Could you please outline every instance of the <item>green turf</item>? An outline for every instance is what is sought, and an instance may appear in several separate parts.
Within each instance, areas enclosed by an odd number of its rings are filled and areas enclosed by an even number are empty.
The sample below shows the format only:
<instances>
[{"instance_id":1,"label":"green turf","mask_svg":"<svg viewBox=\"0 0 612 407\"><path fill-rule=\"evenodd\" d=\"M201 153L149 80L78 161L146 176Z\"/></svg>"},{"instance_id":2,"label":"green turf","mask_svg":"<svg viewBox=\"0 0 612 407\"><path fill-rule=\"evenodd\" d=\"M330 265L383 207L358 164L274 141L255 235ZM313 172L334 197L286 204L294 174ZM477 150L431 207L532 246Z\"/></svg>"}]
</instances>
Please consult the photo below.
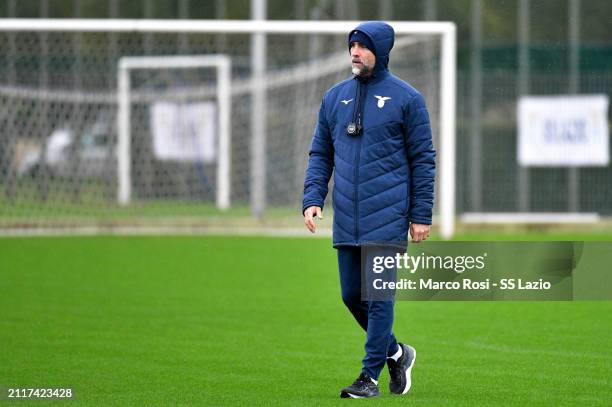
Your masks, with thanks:
<instances>
[{"instance_id":1,"label":"green turf","mask_svg":"<svg viewBox=\"0 0 612 407\"><path fill-rule=\"evenodd\" d=\"M341 303L334 251L327 239L187 237L0 238L0 387L72 387L78 404L89 405L337 405L348 401L338 399L338 390L353 381L359 371L364 336ZM382 398L365 402L374 405L609 405L612 395L612 302L483 303L402 302L397 304L395 331L399 338L412 344L418 352L412 391L405 397L389 396L387 372L382 373Z\"/></svg>"},{"instance_id":2,"label":"green turf","mask_svg":"<svg viewBox=\"0 0 612 407\"><path fill-rule=\"evenodd\" d=\"M99 181L84 181L79 194L75 194L69 185L58 180L48 183L49 193L47 199L43 200L35 182L29 180L19 185L13 199L9 199L5 187L0 184L0 225L21 226L40 226L50 222L56 222L73 225L96 224L108 222L123 222L133 220L144 220L150 224L160 219L179 220L186 218L196 218L211 221L218 220L253 221L249 205L243 202L234 202L228 210L219 210L214 202L204 201L199 197L192 200L175 198L139 199L137 195L129 206L118 205L114 196L114 190L108 190L108 186ZM270 220L289 217L299 226L301 220L299 208L294 205L271 206L266 209L266 215Z\"/></svg>"}]
</instances>

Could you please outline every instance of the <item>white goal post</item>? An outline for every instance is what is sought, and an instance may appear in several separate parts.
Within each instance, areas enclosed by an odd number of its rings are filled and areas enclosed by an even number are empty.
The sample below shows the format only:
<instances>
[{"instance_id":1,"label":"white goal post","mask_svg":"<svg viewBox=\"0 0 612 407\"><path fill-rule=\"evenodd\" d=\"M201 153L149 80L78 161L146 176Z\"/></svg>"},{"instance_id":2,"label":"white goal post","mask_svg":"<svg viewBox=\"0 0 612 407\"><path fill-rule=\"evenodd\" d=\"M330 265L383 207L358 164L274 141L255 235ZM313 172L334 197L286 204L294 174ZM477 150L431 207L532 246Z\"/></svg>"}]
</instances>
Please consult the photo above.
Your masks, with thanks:
<instances>
[{"instance_id":1,"label":"white goal post","mask_svg":"<svg viewBox=\"0 0 612 407\"><path fill-rule=\"evenodd\" d=\"M134 70L181 69L212 67L217 71L218 84L216 88L218 111L218 151L216 204L219 209L228 209L230 205L230 125L231 105L230 101L231 93L231 61L229 57L224 55L203 55L195 56L120 57L118 67L118 161L118 202L123 205L129 204L131 197L131 157L130 148L131 144L130 105L130 72Z\"/></svg>"},{"instance_id":2,"label":"white goal post","mask_svg":"<svg viewBox=\"0 0 612 407\"><path fill-rule=\"evenodd\" d=\"M346 34L357 25L360 21L323 21L211 20L91 19L0 19L0 32L101 32L132 33L207 33L250 34L254 37L270 34ZM440 143L437 147L439 154L439 221L442 238L452 238L455 225L455 179L456 158L455 154L456 56L456 25L451 22L408 22L390 21L397 35L436 36L440 38L440 95L439 113ZM251 57L253 73L261 69L261 64L265 64L265 41L253 41ZM266 174L265 149L255 147L251 152L251 162L259 174ZM262 99L261 92L266 92L265 87L258 84L256 79L252 79L251 88L254 102L253 111L258 111L262 108L257 101ZM265 118L263 122L252 128L252 140L261 140L261 145L265 147L266 133ZM250 194L265 201L265 184L260 181L252 183ZM129 167L121 170L129 171Z\"/></svg>"}]
</instances>

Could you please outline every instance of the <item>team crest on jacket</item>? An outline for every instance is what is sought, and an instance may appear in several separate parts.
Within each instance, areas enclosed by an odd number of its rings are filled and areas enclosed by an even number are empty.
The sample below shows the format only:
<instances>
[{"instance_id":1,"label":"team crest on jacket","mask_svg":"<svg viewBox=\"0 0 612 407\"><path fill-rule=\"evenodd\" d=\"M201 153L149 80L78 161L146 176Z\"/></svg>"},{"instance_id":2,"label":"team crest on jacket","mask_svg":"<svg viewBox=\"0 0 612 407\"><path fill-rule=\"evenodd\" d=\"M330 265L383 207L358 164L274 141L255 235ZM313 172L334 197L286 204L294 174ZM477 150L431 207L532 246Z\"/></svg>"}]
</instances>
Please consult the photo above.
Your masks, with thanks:
<instances>
[{"instance_id":1,"label":"team crest on jacket","mask_svg":"<svg viewBox=\"0 0 612 407\"><path fill-rule=\"evenodd\" d=\"M377 105L379 108L383 108L385 104L385 101L391 99L391 97L387 97L383 96L374 95L378 100Z\"/></svg>"}]
</instances>

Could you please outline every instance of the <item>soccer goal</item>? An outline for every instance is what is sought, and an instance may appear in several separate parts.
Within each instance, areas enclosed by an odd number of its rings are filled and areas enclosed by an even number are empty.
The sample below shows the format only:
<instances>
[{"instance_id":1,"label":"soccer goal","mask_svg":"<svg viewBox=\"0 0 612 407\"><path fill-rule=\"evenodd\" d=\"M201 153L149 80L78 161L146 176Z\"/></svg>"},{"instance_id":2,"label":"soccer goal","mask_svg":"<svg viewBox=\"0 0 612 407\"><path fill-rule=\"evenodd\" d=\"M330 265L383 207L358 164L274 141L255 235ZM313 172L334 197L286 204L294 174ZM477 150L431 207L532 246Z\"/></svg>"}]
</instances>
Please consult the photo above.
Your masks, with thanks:
<instances>
[{"instance_id":1,"label":"soccer goal","mask_svg":"<svg viewBox=\"0 0 612 407\"><path fill-rule=\"evenodd\" d=\"M231 68L231 59L224 55L207 55L203 56L193 55L194 56L124 57L119 58L118 81L118 202L126 206L131 200L131 108L131 86L130 73L135 70L167 70L178 69L215 68L217 77L216 98L218 109L211 109L218 112L217 116L208 117L208 122L212 122L212 127L199 121L207 111L203 106L191 104L192 117L171 110L173 105L155 105L152 112L153 120L162 120L162 123L151 125L155 129L170 124L172 128L153 131L155 133L163 132L157 138L168 138L168 133L175 138L188 136L191 140L166 143L158 142L159 154L163 156L190 158L204 160L209 156L217 162L216 193L216 206L221 209L228 209L230 205L230 128L229 124L231 112L230 102L231 92L230 76ZM179 100L183 102L190 96L185 92L178 92ZM209 134L200 135L201 130L210 129ZM210 142L201 142L200 138L208 138ZM191 96L197 98L198 92L191 92ZM218 153L214 154L217 146ZM168 153L173 150L173 155Z\"/></svg>"},{"instance_id":2,"label":"soccer goal","mask_svg":"<svg viewBox=\"0 0 612 407\"><path fill-rule=\"evenodd\" d=\"M32 225L54 225L77 214L80 221L111 220L118 213L143 214L162 205L165 216L186 213L200 214L204 205L249 209L254 216L262 216L271 208L285 208L292 214L300 205L307 154L321 98L328 88L351 75L347 43L347 33L360 22L348 21L103 20L83 19L2 19L0 25L0 47L5 63L0 66L0 103L5 139L0 156L3 177L2 206L8 217ZM390 62L391 71L420 90L428 103L438 158L435 221L444 237L452 236L455 220L455 122L456 42L455 24L446 22L390 22L397 35ZM228 62L223 67L191 64L211 55L224 55ZM215 121L209 136L195 132ZM187 140L180 149L171 147L174 139ZM198 209L191 213L185 205Z\"/></svg>"}]
</instances>

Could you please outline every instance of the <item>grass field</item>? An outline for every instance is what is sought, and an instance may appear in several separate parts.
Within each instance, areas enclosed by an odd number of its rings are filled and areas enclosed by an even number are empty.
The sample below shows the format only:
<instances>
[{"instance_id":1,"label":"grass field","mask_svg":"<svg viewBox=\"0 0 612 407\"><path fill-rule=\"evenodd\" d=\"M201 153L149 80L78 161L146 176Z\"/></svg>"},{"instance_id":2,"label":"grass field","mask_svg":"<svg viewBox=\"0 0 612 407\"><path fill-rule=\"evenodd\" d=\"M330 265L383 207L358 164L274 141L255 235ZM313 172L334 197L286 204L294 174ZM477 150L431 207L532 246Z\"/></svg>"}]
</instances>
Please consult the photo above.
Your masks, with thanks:
<instances>
[{"instance_id":1,"label":"grass field","mask_svg":"<svg viewBox=\"0 0 612 407\"><path fill-rule=\"evenodd\" d=\"M352 403L338 398L340 388L352 382L359 372L364 337L340 300L335 254L328 239L223 237L88 237L0 239L0 387L72 387L79 405L327 405ZM382 398L365 401L373 405L609 405L612 398L612 302L409 302L397 303L395 331L400 340L410 343L419 351L410 395L399 397L388 394L388 372L382 372Z\"/></svg>"}]
</instances>

